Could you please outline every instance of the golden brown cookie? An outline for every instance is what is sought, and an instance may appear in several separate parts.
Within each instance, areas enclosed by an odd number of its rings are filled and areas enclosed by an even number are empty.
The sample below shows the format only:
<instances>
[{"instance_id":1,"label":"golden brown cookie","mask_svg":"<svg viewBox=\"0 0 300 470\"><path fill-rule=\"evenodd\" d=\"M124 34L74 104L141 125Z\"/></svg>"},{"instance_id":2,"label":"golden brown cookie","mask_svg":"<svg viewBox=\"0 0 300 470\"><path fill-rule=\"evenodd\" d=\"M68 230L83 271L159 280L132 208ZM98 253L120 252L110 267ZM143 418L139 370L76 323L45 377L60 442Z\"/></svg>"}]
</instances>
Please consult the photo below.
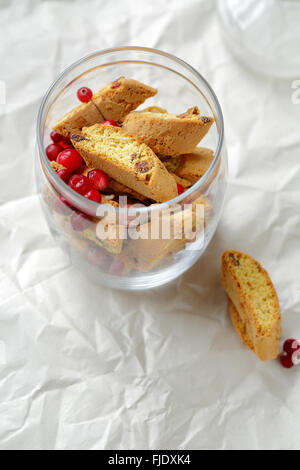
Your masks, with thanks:
<instances>
[{"instance_id":1,"label":"golden brown cookie","mask_svg":"<svg viewBox=\"0 0 300 470\"><path fill-rule=\"evenodd\" d=\"M207 148L202 148L200 147L195 149L192 153L185 154L178 157L179 162L176 170L175 171L176 175L189 181L193 183L197 182L206 172L213 161L214 155L212 150Z\"/></svg>"},{"instance_id":2,"label":"golden brown cookie","mask_svg":"<svg viewBox=\"0 0 300 470\"><path fill-rule=\"evenodd\" d=\"M134 112L127 115L123 121L123 128L131 135L138 138L152 149L156 154L165 155L178 155L192 152L197 145L206 134L214 121L213 117L200 116L198 108L195 107L180 115L170 114L166 113L142 112Z\"/></svg>"},{"instance_id":3,"label":"golden brown cookie","mask_svg":"<svg viewBox=\"0 0 300 470\"><path fill-rule=\"evenodd\" d=\"M159 159L148 146L142 143L128 134L123 129L113 126L97 124L96 125L82 129L82 134L71 135L71 140L74 146L84 159L87 166L98 168L107 173L110 177L150 199L160 202L170 200L178 195L176 184L173 177L168 172L165 167Z\"/></svg>"},{"instance_id":4,"label":"golden brown cookie","mask_svg":"<svg viewBox=\"0 0 300 470\"><path fill-rule=\"evenodd\" d=\"M250 256L234 250L224 252L222 259L222 280L223 286L236 311L236 313L230 303L230 313L234 320L234 325L244 341L250 341L253 346L254 351L261 360L266 361L276 358L279 352L279 340L281 332L281 320L280 309L277 294L270 278L268 274L257 261ZM237 313L241 319L236 319Z\"/></svg>"}]
</instances>

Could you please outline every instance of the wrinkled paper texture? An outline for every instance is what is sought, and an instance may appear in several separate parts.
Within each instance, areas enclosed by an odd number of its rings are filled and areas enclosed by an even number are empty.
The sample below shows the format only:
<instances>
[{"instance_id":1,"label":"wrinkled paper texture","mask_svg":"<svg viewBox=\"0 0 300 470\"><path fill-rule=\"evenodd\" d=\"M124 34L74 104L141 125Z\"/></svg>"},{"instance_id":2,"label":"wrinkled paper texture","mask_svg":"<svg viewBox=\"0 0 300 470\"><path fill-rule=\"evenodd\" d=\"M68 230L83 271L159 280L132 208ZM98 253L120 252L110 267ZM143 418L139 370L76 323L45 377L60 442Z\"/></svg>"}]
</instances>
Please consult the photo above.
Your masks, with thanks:
<instances>
[{"instance_id":1,"label":"wrinkled paper texture","mask_svg":"<svg viewBox=\"0 0 300 470\"><path fill-rule=\"evenodd\" d=\"M262 363L243 344L233 329L226 310L226 298L220 283L220 256L225 249L232 248L244 251L259 259L269 272L277 289L282 309L283 338L300 338L300 252L299 248L300 226L300 105L292 102L292 81L277 81L256 75L235 61L224 45L214 1L185 0L151 1L76 1L0 0L0 69L1 91L0 116L0 199L0 290L0 449L255 449L300 449L300 367L287 371L276 362ZM42 96L57 74L73 61L96 50L123 45L137 45L158 48L175 54L199 70L213 86L224 112L229 160L228 191L222 220L208 250L194 267L171 285L146 292L128 293L93 285L76 270L50 236L36 193L34 172L36 116Z\"/></svg>"}]
</instances>

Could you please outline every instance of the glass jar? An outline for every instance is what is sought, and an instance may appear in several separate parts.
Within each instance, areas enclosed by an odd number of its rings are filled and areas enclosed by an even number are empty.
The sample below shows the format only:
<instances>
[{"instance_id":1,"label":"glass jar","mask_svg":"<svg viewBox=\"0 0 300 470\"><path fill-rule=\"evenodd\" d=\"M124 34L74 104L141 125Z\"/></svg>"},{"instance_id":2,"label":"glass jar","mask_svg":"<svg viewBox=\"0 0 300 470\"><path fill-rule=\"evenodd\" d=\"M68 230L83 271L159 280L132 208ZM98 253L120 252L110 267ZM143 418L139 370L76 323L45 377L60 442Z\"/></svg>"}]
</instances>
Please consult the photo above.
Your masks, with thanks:
<instances>
[{"instance_id":1,"label":"glass jar","mask_svg":"<svg viewBox=\"0 0 300 470\"><path fill-rule=\"evenodd\" d=\"M114 288L130 290L152 288L169 282L181 275L195 263L206 249L217 227L222 211L226 185L227 158L224 140L224 129L221 109L213 90L203 77L188 64L172 55L156 50L137 47L126 47L97 52L81 59L66 69L54 82L43 99L37 120L37 143L36 176L43 209L50 229L56 240L68 254L72 263L94 282ZM170 201L159 204L131 206L125 203L120 207L95 203L74 192L53 170L44 150L50 142L49 135L53 124L78 103L75 91L85 85L95 91L121 76L130 77L157 88L158 92L145 106L159 106L177 114L193 106L198 106L202 115L214 116L215 122L200 145L214 150L214 155L211 165L202 178L182 194Z\"/></svg>"}]
</instances>

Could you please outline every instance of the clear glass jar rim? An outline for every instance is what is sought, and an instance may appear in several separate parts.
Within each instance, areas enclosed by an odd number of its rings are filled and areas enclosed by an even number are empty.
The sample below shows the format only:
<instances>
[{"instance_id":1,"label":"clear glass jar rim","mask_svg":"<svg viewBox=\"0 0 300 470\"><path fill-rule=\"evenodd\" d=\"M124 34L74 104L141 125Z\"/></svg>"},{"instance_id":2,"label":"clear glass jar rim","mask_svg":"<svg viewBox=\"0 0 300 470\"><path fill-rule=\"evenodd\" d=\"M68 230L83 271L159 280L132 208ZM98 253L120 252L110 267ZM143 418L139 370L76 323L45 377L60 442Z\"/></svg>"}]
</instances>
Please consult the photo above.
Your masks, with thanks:
<instances>
[{"instance_id":1,"label":"clear glass jar rim","mask_svg":"<svg viewBox=\"0 0 300 470\"><path fill-rule=\"evenodd\" d=\"M215 93L210 85L202 75L194 68L186 62L169 53L164 52L157 49L135 46L126 46L118 48L112 48L106 49L92 53L83 57L66 68L55 80L50 86L41 102L38 114L36 131L39 154L43 163L51 173L52 168L46 154L42 139L42 119L47 101L53 90L67 74L79 65L92 58L116 52L133 51L150 53L165 57L177 63L187 69L199 80L204 84L210 93L210 97L215 107L219 125L219 137L213 160L210 166L204 175L193 185L182 194L166 202L139 209L140 212L149 212L153 210L160 210L167 207L172 204L178 204L203 185L209 178L213 172L220 158L224 140L224 122L221 107ZM84 204L95 210L99 204L86 198L79 194L74 192L69 186L65 184L57 174L53 172L53 178L57 185L62 191L70 194L74 200L78 200L79 204L84 202ZM115 208L116 211L125 212L129 210L126 208Z\"/></svg>"}]
</instances>

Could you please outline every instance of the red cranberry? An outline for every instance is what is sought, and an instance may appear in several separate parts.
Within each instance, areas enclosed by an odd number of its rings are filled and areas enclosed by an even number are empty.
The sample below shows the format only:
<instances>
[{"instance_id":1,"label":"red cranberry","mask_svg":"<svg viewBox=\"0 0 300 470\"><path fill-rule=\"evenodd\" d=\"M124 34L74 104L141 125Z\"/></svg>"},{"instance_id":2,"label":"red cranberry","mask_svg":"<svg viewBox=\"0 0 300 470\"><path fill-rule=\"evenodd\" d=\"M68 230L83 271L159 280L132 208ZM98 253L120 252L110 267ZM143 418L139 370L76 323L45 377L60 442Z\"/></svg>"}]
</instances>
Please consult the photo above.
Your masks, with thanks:
<instances>
[{"instance_id":1,"label":"red cranberry","mask_svg":"<svg viewBox=\"0 0 300 470\"><path fill-rule=\"evenodd\" d=\"M119 123L113 120L105 120L107 121L103 121L102 124L105 125L109 125L113 126L120 127Z\"/></svg>"},{"instance_id":2,"label":"red cranberry","mask_svg":"<svg viewBox=\"0 0 300 470\"><path fill-rule=\"evenodd\" d=\"M78 174L75 174L70 178L68 183L71 188L75 191L82 195L83 195L89 192L92 188L91 182L90 181L86 176Z\"/></svg>"},{"instance_id":3,"label":"red cranberry","mask_svg":"<svg viewBox=\"0 0 300 470\"><path fill-rule=\"evenodd\" d=\"M111 265L109 271L110 274L117 275L121 275L123 271L124 267L124 263L122 261L118 260L114 260Z\"/></svg>"},{"instance_id":4,"label":"red cranberry","mask_svg":"<svg viewBox=\"0 0 300 470\"><path fill-rule=\"evenodd\" d=\"M79 232L83 231L87 229L91 222L88 216L83 213L79 212L75 213L74 213L71 218L71 225L74 231L79 231Z\"/></svg>"},{"instance_id":5,"label":"red cranberry","mask_svg":"<svg viewBox=\"0 0 300 470\"><path fill-rule=\"evenodd\" d=\"M65 183L69 183L68 182L72 175L72 171L64 168L65 169L60 169L56 172Z\"/></svg>"},{"instance_id":6,"label":"red cranberry","mask_svg":"<svg viewBox=\"0 0 300 470\"><path fill-rule=\"evenodd\" d=\"M285 353L281 353L283 354L280 354L279 358L281 365L285 368L292 368L294 365L291 356Z\"/></svg>"},{"instance_id":7,"label":"red cranberry","mask_svg":"<svg viewBox=\"0 0 300 470\"><path fill-rule=\"evenodd\" d=\"M52 161L56 160L57 157L61 151L61 147L57 144L51 144L46 147L46 154L49 160Z\"/></svg>"},{"instance_id":8,"label":"red cranberry","mask_svg":"<svg viewBox=\"0 0 300 470\"><path fill-rule=\"evenodd\" d=\"M67 168L73 171L77 170L82 166L83 162L82 158L78 152L74 149L69 148L71 149L62 150L57 157L57 162Z\"/></svg>"},{"instance_id":9,"label":"red cranberry","mask_svg":"<svg viewBox=\"0 0 300 470\"><path fill-rule=\"evenodd\" d=\"M50 133L50 137L53 142L53 143L58 144L64 139L64 138L65 137L55 131L53 131Z\"/></svg>"},{"instance_id":10,"label":"red cranberry","mask_svg":"<svg viewBox=\"0 0 300 470\"><path fill-rule=\"evenodd\" d=\"M72 208L70 204L63 196L59 196L59 198L55 200L55 208L56 212L62 215L67 216L71 214L72 212Z\"/></svg>"},{"instance_id":11,"label":"red cranberry","mask_svg":"<svg viewBox=\"0 0 300 470\"><path fill-rule=\"evenodd\" d=\"M98 190L92 189L85 194L84 193L84 197L88 198L88 199L98 203L101 203L102 197Z\"/></svg>"},{"instance_id":12,"label":"red cranberry","mask_svg":"<svg viewBox=\"0 0 300 470\"><path fill-rule=\"evenodd\" d=\"M290 338L285 341L283 345L283 351L287 353L288 355L292 355L300 346L300 342L292 338Z\"/></svg>"},{"instance_id":13,"label":"red cranberry","mask_svg":"<svg viewBox=\"0 0 300 470\"><path fill-rule=\"evenodd\" d=\"M98 169L94 169L96 170L91 170L88 174L88 178L89 178L94 188L100 191L104 189L108 186L109 182L109 179L106 173Z\"/></svg>"},{"instance_id":14,"label":"red cranberry","mask_svg":"<svg viewBox=\"0 0 300 470\"><path fill-rule=\"evenodd\" d=\"M180 195L184 192L184 188L181 184L177 184L178 195Z\"/></svg>"},{"instance_id":15,"label":"red cranberry","mask_svg":"<svg viewBox=\"0 0 300 470\"><path fill-rule=\"evenodd\" d=\"M77 94L78 99L82 102L85 103L89 102L92 98L93 94L91 89L87 87L80 87L82 88L78 89Z\"/></svg>"}]
</instances>

